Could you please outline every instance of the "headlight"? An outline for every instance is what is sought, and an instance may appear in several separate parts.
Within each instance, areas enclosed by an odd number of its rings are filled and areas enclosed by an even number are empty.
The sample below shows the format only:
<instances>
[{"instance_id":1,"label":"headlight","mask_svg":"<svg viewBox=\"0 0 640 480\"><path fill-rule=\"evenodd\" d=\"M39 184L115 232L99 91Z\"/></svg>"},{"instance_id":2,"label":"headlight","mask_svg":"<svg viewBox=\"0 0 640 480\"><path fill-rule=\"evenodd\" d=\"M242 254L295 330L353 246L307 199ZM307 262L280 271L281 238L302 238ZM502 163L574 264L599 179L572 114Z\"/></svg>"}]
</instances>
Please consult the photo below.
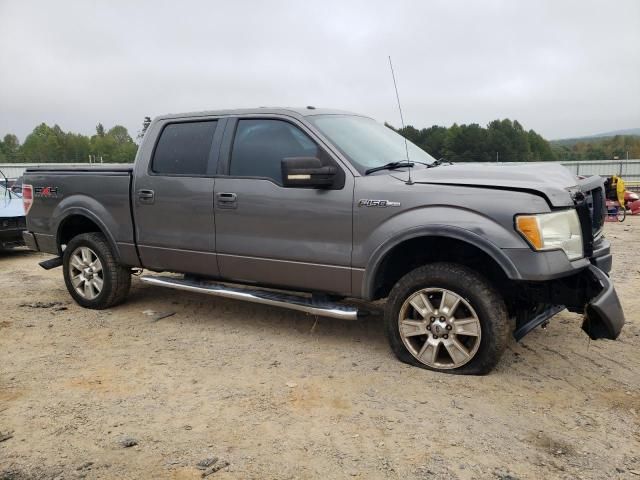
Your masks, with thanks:
<instances>
[{"instance_id":1,"label":"headlight","mask_svg":"<svg viewBox=\"0 0 640 480\"><path fill-rule=\"evenodd\" d=\"M584 257L580 222L576 209L571 209L550 213L531 215L521 215L516 217L516 228L535 250L548 250L563 249L570 261Z\"/></svg>"}]
</instances>

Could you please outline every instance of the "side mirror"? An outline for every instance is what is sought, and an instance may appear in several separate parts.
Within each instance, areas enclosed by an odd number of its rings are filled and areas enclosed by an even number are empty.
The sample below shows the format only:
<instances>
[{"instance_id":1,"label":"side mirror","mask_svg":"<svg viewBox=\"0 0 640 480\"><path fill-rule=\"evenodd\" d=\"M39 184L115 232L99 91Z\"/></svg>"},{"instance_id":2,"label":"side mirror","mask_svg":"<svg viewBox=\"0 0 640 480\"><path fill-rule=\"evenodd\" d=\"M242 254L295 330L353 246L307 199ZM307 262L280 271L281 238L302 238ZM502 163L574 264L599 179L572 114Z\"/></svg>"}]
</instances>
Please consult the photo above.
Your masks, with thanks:
<instances>
[{"instance_id":1,"label":"side mirror","mask_svg":"<svg viewBox=\"0 0 640 480\"><path fill-rule=\"evenodd\" d=\"M332 186L338 172L336 167L331 165L323 165L319 158L312 157L292 157L283 159L281 163L283 184L286 187L326 188Z\"/></svg>"}]
</instances>

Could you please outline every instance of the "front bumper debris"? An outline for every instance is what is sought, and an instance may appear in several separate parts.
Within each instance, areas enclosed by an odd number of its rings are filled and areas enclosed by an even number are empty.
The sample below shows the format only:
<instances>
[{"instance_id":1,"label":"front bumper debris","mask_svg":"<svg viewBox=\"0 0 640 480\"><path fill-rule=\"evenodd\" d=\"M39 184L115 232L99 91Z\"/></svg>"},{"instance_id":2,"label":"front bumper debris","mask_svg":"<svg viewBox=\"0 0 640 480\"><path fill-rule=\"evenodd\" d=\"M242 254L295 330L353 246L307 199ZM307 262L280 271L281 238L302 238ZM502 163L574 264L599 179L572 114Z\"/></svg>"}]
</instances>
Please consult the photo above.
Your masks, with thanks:
<instances>
[{"instance_id":1,"label":"front bumper debris","mask_svg":"<svg viewBox=\"0 0 640 480\"><path fill-rule=\"evenodd\" d=\"M544 282L529 282L523 285L515 301L520 307L515 311L516 325L513 335L517 342L538 326L545 325L554 316L565 309L584 316L582 328L592 339L615 339L619 336L625 322L624 313L611 279L599 268L593 264L575 274L565 277ZM609 265L603 255L604 263L605 267Z\"/></svg>"},{"instance_id":2,"label":"front bumper debris","mask_svg":"<svg viewBox=\"0 0 640 480\"><path fill-rule=\"evenodd\" d=\"M591 339L615 339L619 336L625 321L624 313L618 297L612 282L606 274L597 267L592 265L587 270L593 277L594 282L600 285L602 289L589 302L585 308L585 318L583 322L582 329L588 334Z\"/></svg>"}]
</instances>

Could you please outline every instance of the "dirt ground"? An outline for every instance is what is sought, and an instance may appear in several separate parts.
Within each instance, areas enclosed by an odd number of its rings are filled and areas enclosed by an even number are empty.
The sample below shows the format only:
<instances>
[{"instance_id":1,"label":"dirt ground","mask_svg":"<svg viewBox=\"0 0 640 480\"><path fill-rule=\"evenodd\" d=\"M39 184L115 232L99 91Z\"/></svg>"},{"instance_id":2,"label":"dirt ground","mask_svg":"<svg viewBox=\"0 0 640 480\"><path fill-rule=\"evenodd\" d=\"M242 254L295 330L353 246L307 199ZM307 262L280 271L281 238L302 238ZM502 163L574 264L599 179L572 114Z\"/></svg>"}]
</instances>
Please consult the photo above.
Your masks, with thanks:
<instances>
[{"instance_id":1,"label":"dirt ground","mask_svg":"<svg viewBox=\"0 0 640 480\"><path fill-rule=\"evenodd\" d=\"M581 316L565 312L556 317L546 330L536 329L519 344L512 343L495 372L485 377L464 377L433 373L401 364L391 355L378 317L355 322L318 318L291 311L148 286L134 279L128 303L108 311L84 310L70 301L59 269L44 271L36 264L45 256L27 252L0 253L0 479L158 479L196 479L220 466L208 479L366 478L441 479L640 478L640 259L638 255L640 216L605 226L616 256L613 275L628 321L619 340L591 342L580 329ZM217 459L206 471L197 464Z\"/></svg>"}]
</instances>

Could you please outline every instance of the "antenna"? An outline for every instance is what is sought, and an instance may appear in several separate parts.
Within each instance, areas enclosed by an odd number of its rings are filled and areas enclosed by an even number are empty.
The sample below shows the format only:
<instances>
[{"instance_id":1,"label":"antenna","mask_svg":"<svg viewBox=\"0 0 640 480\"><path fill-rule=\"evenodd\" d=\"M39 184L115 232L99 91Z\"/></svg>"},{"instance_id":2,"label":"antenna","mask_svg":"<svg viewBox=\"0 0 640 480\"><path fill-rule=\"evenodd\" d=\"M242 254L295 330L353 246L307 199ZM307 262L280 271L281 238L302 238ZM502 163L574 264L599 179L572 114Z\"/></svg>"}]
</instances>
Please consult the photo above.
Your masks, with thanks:
<instances>
[{"instance_id":1,"label":"antenna","mask_svg":"<svg viewBox=\"0 0 640 480\"><path fill-rule=\"evenodd\" d=\"M11 199L11 190L9 187L8 179L2 170L0 170L0 173L4 179L5 184L5 188L4 195L6 196L8 192L9 199Z\"/></svg>"},{"instance_id":2,"label":"antenna","mask_svg":"<svg viewBox=\"0 0 640 480\"><path fill-rule=\"evenodd\" d=\"M394 85L395 92L400 116L402 129L404 130L405 126L400 102L396 80L392 63L391 56L388 56L389 60L390 68ZM410 162L408 150L408 143L406 137L403 135L405 147L407 162ZM411 165L408 168L408 179L407 184L413 184L411 177Z\"/></svg>"}]
</instances>

